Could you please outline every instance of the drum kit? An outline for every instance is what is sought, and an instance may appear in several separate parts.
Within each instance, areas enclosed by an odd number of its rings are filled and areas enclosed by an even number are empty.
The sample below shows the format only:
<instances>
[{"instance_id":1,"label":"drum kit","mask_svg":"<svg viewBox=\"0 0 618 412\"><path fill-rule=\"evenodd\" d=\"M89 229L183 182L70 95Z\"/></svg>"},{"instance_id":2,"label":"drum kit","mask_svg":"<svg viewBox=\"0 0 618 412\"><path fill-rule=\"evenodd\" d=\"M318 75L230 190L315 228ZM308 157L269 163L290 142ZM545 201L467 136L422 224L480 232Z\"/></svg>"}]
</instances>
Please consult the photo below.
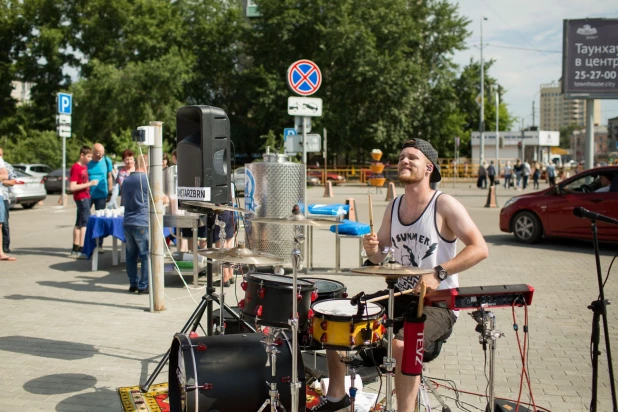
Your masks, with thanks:
<instances>
[{"instance_id":1,"label":"drum kit","mask_svg":"<svg viewBox=\"0 0 618 412\"><path fill-rule=\"evenodd\" d=\"M175 335L170 348L146 384L141 386L142 391L146 391L169 359L169 399L171 411L193 412L210 411L262 411L269 407L271 412L282 410L294 412L305 409L306 394L304 368L300 348L316 350L328 349L346 352L341 358L351 376L350 400L353 412L356 389L354 383L356 372L352 365L355 352L380 345L387 330L387 356L382 360L386 372L386 411L393 411L392 397L395 361L392 355L393 323L390 318L394 312L394 289L398 278L423 275L432 271L390 263L352 269L358 275L383 277L389 288L387 315L381 304L363 300L360 295L348 300L345 286L339 282L320 278L305 278L297 276L301 260L301 245L304 240L302 226L329 226L338 223L331 220L307 218L299 213L283 218L252 218L251 223L290 225L295 226L292 251L292 277L252 271L244 275L241 286L246 295L238 304L239 314L224 303L223 267L237 268L241 265L278 265L283 261L277 256L251 250L243 245L229 249L206 249L199 251L200 255L221 263L221 290L218 299L220 306L218 336L199 336L195 333L205 309L204 299L180 332ZM242 330L259 333L226 334L224 311L244 326ZM220 206L204 202L191 202L194 209L232 210L243 213L249 211L229 206ZM215 224L219 226L222 244L225 240L225 222L216 219ZM289 384L290 391L279 390L281 384Z\"/></svg>"}]
</instances>

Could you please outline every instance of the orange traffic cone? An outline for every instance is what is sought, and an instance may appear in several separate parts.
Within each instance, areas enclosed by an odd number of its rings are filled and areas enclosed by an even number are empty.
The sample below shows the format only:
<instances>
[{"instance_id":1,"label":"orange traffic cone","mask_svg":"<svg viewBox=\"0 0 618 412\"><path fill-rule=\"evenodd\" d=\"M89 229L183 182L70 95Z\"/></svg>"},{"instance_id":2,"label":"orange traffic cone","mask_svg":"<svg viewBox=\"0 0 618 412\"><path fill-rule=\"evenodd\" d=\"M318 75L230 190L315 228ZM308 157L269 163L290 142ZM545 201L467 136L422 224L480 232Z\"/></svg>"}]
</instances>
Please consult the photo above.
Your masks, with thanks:
<instances>
[{"instance_id":1,"label":"orange traffic cone","mask_svg":"<svg viewBox=\"0 0 618 412\"><path fill-rule=\"evenodd\" d=\"M387 195L386 196L385 201L390 201L394 199L397 195L396 194L395 183L393 182L389 182L388 185Z\"/></svg>"},{"instance_id":2,"label":"orange traffic cone","mask_svg":"<svg viewBox=\"0 0 618 412\"><path fill-rule=\"evenodd\" d=\"M332 182L329 181L328 180L324 186L324 193L323 197L333 197Z\"/></svg>"},{"instance_id":3,"label":"orange traffic cone","mask_svg":"<svg viewBox=\"0 0 618 412\"><path fill-rule=\"evenodd\" d=\"M497 203L496 196L496 187L495 185L491 185L488 192L487 201L484 207L495 208L499 207Z\"/></svg>"},{"instance_id":4,"label":"orange traffic cone","mask_svg":"<svg viewBox=\"0 0 618 412\"><path fill-rule=\"evenodd\" d=\"M356 217L355 206L355 202L354 198L348 198L347 200L346 198L346 203L349 207L349 211L346 215L345 218L348 220L353 221L357 221Z\"/></svg>"}]
</instances>

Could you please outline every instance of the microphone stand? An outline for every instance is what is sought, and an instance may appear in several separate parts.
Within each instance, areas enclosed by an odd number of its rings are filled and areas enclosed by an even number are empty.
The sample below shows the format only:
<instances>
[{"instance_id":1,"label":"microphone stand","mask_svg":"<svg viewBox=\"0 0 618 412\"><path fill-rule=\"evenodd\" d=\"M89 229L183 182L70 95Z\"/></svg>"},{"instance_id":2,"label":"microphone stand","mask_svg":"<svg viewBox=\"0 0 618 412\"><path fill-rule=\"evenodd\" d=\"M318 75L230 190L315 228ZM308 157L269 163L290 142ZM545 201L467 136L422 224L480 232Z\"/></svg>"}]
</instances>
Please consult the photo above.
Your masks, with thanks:
<instances>
[{"instance_id":1,"label":"microphone stand","mask_svg":"<svg viewBox=\"0 0 618 412\"><path fill-rule=\"evenodd\" d=\"M592 396L590 410L593 412L597 412L598 372L600 332L600 327L599 323L601 316L603 321L603 327L611 390L612 400L612 412L618 412L618 406L615 385L612 359L607 316L607 307L611 302L605 299L599 252L597 218L591 218L591 225L593 237L593 243L595 255L599 293L598 299L592 302L588 307L593 313L593 317L591 337L592 351Z\"/></svg>"}]
</instances>

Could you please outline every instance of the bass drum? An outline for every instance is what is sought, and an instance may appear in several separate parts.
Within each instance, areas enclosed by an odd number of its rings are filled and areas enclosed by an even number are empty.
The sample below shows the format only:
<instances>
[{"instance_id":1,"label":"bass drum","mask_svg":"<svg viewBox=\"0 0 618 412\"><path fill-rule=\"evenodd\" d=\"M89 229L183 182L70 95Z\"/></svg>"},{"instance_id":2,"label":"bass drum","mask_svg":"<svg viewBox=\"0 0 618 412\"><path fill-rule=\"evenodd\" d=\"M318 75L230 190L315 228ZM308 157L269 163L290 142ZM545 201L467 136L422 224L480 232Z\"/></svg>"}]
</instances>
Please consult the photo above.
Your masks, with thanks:
<instances>
[{"instance_id":1,"label":"bass drum","mask_svg":"<svg viewBox=\"0 0 618 412\"><path fill-rule=\"evenodd\" d=\"M318 296L314 302L330 299L341 298L347 298L347 290L346 286L342 283L331 279L310 277L300 277L297 279L306 281L316 285Z\"/></svg>"},{"instance_id":2,"label":"bass drum","mask_svg":"<svg viewBox=\"0 0 618 412\"><path fill-rule=\"evenodd\" d=\"M268 384L271 380L271 366L261 340L264 336L258 333L242 334L190 338L185 334L175 334L171 347L169 369L169 400L171 412L203 412L212 411L223 412L258 411L266 399L270 399ZM277 386L281 401L286 410L291 411L291 390L289 382L291 378L292 362L291 343L284 339L277 355ZM297 370L300 383L299 396L299 411L305 411L306 395L304 368L302 356L298 356Z\"/></svg>"}]
</instances>

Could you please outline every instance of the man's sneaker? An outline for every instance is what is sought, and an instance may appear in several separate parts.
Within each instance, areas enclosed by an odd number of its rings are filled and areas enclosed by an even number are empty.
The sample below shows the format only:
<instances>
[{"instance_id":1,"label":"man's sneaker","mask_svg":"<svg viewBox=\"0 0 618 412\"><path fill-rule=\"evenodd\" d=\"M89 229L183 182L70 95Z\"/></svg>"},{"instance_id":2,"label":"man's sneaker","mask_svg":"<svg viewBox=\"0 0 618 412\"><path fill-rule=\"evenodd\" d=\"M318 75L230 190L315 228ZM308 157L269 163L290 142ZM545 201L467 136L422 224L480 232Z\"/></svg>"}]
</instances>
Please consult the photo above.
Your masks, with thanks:
<instances>
[{"instance_id":1,"label":"man's sneaker","mask_svg":"<svg viewBox=\"0 0 618 412\"><path fill-rule=\"evenodd\" d=\"M99 254L103 254L104 252L103 246L99 246L98 248L98 252Z\"/></svg>"},{"instance_id":2,"label":"man's sneaker","mask_svg":"<svg viewBox=\"0 0 618 412\"><path fill-rule=\"evenodd\" d=\"M70 255L67 257L74 259L78 259L79 257L79 252L73 251L71 251Z\"/></svg>"},{"instance_id":3,"label":"man's sneaker","mask_svg":"<svg viewBox=\"0 0 618 412\"><path fill-rule=\"evenodd\" d=\"M235 284L235 278L233 275L232 278L229 279L229 283L231 284Z\"/></svg>"},{"instance_id":4,"label":"man's sneaker","mask_svg":"<svg viewBox=\"0 0 618 412\"><path fill-rule=\"evenodd\" d=\"M83 253L79 253L78 258L76 259L87 260L88 260L88 256L87 255Z\"/></svg>"},{"instance_id":5,"label":"man's sneaker","mask_svg":"<svg viewBox=\"0 0 618 412\"><path fill-rule=\"evenodd\" d=\"M319 403L310 409L310 411L315 412L329 412L348 411L349 407L351 403L349 396L346 394L342 399L337 402L333 402L328 400L325 396L321 397Z\"/></svg>"},{"instance_id":6,"label":"man's sneaker","mask_svg":"<svg viewBox=\"0 0 618 412\"><path fill-rule=\"evenodd\" d=\"M136 286L130 286L129 291L131 293L137 292L138 291L138 287Z\"/></svg>"}]
</instances>

